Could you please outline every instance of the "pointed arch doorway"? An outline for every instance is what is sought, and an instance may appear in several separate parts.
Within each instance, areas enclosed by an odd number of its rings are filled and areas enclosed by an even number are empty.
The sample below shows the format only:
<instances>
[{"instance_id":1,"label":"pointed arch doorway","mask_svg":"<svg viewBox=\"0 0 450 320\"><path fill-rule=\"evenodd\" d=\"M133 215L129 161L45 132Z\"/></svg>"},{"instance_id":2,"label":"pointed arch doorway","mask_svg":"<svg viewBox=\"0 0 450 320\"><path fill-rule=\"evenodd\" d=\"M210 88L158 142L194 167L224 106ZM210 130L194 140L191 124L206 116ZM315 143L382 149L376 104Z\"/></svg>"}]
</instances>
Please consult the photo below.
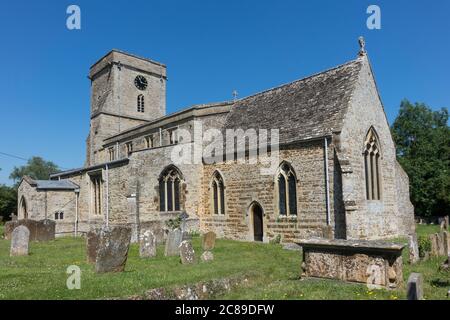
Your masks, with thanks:
<instances>
[{"instance_id":1,"label":"pointed arch doorway","mask_svg":"<svg viewBox=\"0 0 450 320\"><path fill-rule=\"evenodd\" d=\"M250 209L250 214L252 219L253 233L253 237L254 241L262 242L264 237L264 233L263 214L263 210L261 206L258 202L255 202L251 204Z\"/></svg>"},{"instance_id":2,"label":"pointed arch doorway","mask_svg":"<svg viewBox=\"0 0 450 320\"><path fill-rule=\"evenodd\" d=\"M19 213L19 218L26 219L28 219L28 214L26 201L24 197L22 196L19 207L20 212Z\"/></svg>"}]
</instances>

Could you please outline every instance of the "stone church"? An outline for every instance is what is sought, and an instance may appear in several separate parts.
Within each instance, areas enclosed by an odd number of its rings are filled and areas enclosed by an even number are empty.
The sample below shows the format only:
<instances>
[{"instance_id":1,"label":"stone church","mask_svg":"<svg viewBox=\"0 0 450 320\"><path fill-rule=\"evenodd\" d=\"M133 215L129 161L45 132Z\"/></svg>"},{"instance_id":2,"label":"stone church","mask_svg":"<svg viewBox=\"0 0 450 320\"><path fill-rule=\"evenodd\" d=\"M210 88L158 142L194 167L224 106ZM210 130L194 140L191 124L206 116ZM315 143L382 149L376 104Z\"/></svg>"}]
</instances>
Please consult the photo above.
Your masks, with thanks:
<instances>
[{"instance_id":1,"label":"stone church","mask_svg":"<svg viewBox=\"0 0 450 320\"><path fill-rule=\"evenodd\" d=\"M86 233L93 226L126 224L132 228L134 241L142 230L151 229L162 239L168 228L167 222L183 215L186 229L200 232L213 231L223 238L252 241L279 240L284 243L315 237L351 239L380 239L405 235L414 231L414 209L409 198L409 179L396 159L396 151L372 69L361 38L360 49L356 59L322 72L244 98L218 103L195 105L172 114L166 114L166 68L164 64L114 49L91 66L89 73L91 84L90 129L86 142L86 160L83 167L54 174L46 181L24 177L19 187L19 219L51 219L56 221L57 235ZM216 161L209 161L204 157L193 163L173 163L173 150L181 145L204 145L205 137L194 132L199 123L205 133L209 128L221 132L240 129L253 131L278 130L276 167L271 174L261 174L261 166L272 155L270 150L253 157L253 143L244 139L244 156L233 153L230 158L220 147L214 153ZM192 139L179 139L180 130L192 132Z\"/></svg>"}]
</instances>

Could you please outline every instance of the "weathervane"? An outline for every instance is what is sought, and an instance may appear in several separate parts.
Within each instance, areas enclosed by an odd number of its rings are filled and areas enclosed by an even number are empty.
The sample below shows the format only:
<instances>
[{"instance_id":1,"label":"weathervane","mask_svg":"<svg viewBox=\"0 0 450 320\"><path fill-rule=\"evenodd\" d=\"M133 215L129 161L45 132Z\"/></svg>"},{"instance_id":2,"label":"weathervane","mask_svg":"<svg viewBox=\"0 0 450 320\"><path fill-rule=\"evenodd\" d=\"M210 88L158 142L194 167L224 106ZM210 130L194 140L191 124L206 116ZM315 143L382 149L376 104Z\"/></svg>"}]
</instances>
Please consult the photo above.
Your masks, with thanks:
<instances>
[{"instance_id":1,"label":"weathervane","mask_svg":"<svg viewBox=\"0 0 450 320\"><path fill-rule=\"evenodd\" d=\"M360 48L359 52L359 56L364 56L366 54L365 45L365 41L364 37L360 36L358 40Z\"/></svg>"}]
</instances>

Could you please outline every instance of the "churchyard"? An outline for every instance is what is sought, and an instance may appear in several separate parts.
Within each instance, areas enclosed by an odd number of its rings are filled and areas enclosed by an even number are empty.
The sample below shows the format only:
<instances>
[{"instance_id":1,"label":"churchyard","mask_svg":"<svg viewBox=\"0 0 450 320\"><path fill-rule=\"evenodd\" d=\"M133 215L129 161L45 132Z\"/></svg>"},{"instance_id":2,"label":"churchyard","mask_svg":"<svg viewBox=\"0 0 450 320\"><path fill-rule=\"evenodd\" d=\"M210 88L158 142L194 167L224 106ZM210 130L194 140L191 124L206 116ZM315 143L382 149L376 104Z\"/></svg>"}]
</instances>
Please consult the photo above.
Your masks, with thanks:
<instances>
[{"instance_id":1,"label":"churchyard","mask_svg":"<svg viewBox=\"0 0 450 320\"><path fill-rule=\"evenodd\" d=\"M266 244L217 239L214 249L205 251L213 255L213 260L199 258L204 251L199 236L194 235L192 241L195 257L194 263L181 264L179 256L165 256L165 245L157 245L156 256L143 257L138 244L131 244L124 272L112 273L95 273L95 265L87 263L86 254L86 239L67 237L45 242L29 242L29 256L10 256L10 240L0 239L0 299L108 299L112 298L137 299L143 298L151 288L176 288L186 285L218 279L234 279L238 284L230 290L217 291L211 298L218 299L349 299L353 300L374 299L383 299L394 300L406 298L406 283L410 274L414 272L421 273L424 279L424 298L429 300L434 299L447 299L447 292L450 288L450 272L438 270L445 257L431 257L427 260L412 265L408 263L408 246L403 251L403 286L394 290L368 290L367 285L320 279L300 279L301 269L301 256L299 251L286 250L279 244ZM81 289L69 290L66 285L67 277L67 267L72 265L80 266L81 272ZM419 236L439 232L439 225L418 225L417 232ZM395 239L399 243L407 243L406 239ZM0 238L4 228L0 226Z\"/></svg>"}]
</instances>

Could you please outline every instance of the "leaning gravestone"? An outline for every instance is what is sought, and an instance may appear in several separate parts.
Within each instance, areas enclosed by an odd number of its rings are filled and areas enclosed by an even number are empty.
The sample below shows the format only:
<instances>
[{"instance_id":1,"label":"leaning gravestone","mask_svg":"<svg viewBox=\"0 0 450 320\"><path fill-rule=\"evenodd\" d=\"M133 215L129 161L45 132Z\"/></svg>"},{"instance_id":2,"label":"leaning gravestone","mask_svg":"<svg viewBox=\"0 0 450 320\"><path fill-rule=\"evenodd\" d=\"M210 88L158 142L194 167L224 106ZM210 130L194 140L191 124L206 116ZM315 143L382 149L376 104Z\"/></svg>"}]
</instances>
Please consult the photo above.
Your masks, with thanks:
<instances>
[{"instance_id":1,"label":"leaning gravestone","mask_svg":"<svg viewBox=\"0 0 450 320\"><path fill-rule=\"evenodd\" d=\"M10 251L10 256L24 256L28 255L29 247L30 232L27 227L23 226L18 226L13 230L12 235Z\"/></svg>"},{"instance_id":2,"label":"leaning gravestone","mask_svg":"<svg viewBox=\"0 0 450 320\"><path fill-rule=\"evenodd\" d=\"M409 235L409 262L412 264L416 263L420 260L419 253L418 242L416 233L414 233Z\"/></svg>"},{"instance_id":3,"label":"leaning gravestone","mask_svg":"<svg viewBox=\"0 0 450 320\"><path fill-rule=\"evenodd\" d=\"M131 238L131 228L124 226L117 226L113 227L104 227L100 230L99 237L98 251L97 252L95 270L97 273L114 272L123 272L126 264Z\"/></svg>"},{"instance_id":4,"label":"leaning gravestone","mask_svg":"<svg viewBox=\"0 0 450 320\"><path fill-rule=\"evenodd\" d=\"M186 241L182 241L179 247L181 260L182 264L191 264L195 262L195 252L193 248L192 244L190 241L184 240Z\"/></svg>"},{"instance_id":5,"label":"leaning gravestone","mask_svg":"<svg viewBox=\"0 0 450 320\"><path fill-rule=\"evenodd\" d=\"M100 237L100 229L92 229L87 233L86 238L86 248L87 262L90 263L95 263L96 261L97 254Z\"/></svg>"},{"instance_id":6,"label":"leaning gravestone","mask_svg":"<svg viewBox=\"0 0 450 320\"><path fill-rule=\"evenodd\" d=\"M216 236L216 234L215 233L210 231L210 232L205 233L202 238L202 244L203 250L208 251L213 250L215 246Z\"/></svg>"},{"instance_id":7,"label":"leaning gravestone","mask_svg":"<svg viewBox=\"0 0 450 320\"><path fill-rule=\"evenodd\" d=\"M422 300L423 298L423 278L421 274L419 273L411 273L408 280L407 287L407 299L410 300Z\"/></svg>"},{"instance_id":8,"label":"leaning gravestone","mask_svg":"<svg viewBox=\"0 0 450 320\"><path fill-rule=\"evenodd\" d=\"M179 228L174 230L170 231L167 238L165 248L165 256L175 256L179 255L180 251L179 250L180 243L182 242L182 232Z\"/></svg>"},{"instance_id":9,"label":"leaning gravestone","mask_svg":"<svg viewBox=\"0 0 450 320\"><path fill-rule=\"evenodd\" d=\"M146 258L155 257L156 255L156 238L154 234L149 230L146 230L140 237L140 248L139 252L141 258Z\"/></svg>"}]
</instances>

